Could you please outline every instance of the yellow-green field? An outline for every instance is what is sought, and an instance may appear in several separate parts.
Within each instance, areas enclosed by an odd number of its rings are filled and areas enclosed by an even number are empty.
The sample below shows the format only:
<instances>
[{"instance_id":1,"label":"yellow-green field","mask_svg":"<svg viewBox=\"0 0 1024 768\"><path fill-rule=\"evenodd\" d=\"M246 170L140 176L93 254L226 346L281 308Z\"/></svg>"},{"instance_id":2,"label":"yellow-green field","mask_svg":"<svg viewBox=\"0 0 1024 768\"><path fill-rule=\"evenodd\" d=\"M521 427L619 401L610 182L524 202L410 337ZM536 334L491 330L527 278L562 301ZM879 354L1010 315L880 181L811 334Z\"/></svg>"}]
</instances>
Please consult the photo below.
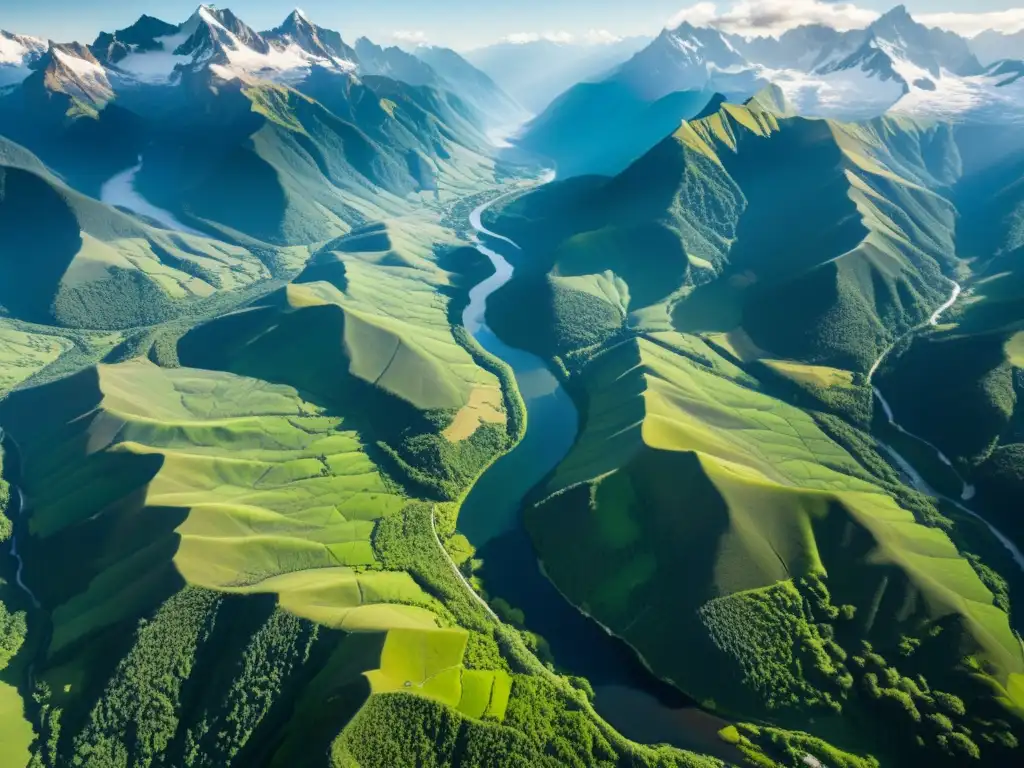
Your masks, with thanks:
<instances>
[{"instance_id":1,"label":"yellow-green field","mask_svg":"<svg viewBox=\"0 0 1024 768\"><path fill-rule=\"evenodd\" d=\"M0 325L0 393L9 391L26 379L56 360L73 345L70 341L59 336L28 332Z\"/></svg>"},{"instance_id":2,"label":"yellow-green field","mask_svg":"<svg viewBox=\"0 0 1024 768\"><path fill-rule=\"evenodd\" d=\"M91 660L106 633L123 632L161 605L166 626L185 620L175 606L197 600L214 616L219 595L277 608L326 632L385 636L379 670L368 674L372 692L393 690L429 697L473 718L502 719L512 685L507 673L463 667L469 632L450 629L452 613L408 571L384 569L372 539L379 521L400 514L413 498L403 484L409 471L381 447L384 440L400 449L405 430L414 428L435 444L461 450L486 426L504 427L506 417L501 385L452 334L449 303L466 278L443 267L441 257L455 244L448 230L410 218L346 237L321 250L299 279L247 310L208 322L179 341L180 367L160 367L146 357L93 366L71 377L17 393L5 405L5 424L20 443L28 518L29 579L52 620L52 638L36 669L66 708L84 707L81 697L101 683ZM362 702L350 678L343 697ZM282 620L273 631L301 632ZM192 622L183 636L203 638Z\"/></svg>"},{"instance_id":3,"label":"yellow-green field","mask_svg":"<svg viewBox=\"0 0 1024 768\"><path fill-rule=\"evenodd\" d=\"M30 758L29 747L35 737L32 725L25 716L24 703L16 687L6 682L0 681L0 746L0 754L5 764L13 768L28 765Z\"/></svg>"},{"instance_id":4,"label":"yellow-green field","mask_svg":"<svg viewBox=\"0 0 1024 768\"><path fill-rule=\"evenodd\" d=\"M695 338L660 334L657 343L644 338L624 342L595 359L584 376L589 404L585 432L548 485L550 497L528 513L528 520L548 572L573 601L635 646L651 666L700 698L712 698L727 709L748 707L751 703L701 670L720 669L702 628L686 617L718 600L817 575L828 579L830 589L875 621L886 622L885 634L956 615L962 622L970 651L986 661L994 683L1013 704L1024 669L1024 653L994 597L943 531L923 526L870 478L848 452L826 435L807 413L740 384L728 363ZM691 360L694 353L713 362L714 371ZM681 636L689 649L684 658L677 652ZM666 583L687 584L686 590L666 590ZM597 571L585 564L603 562ZM741 653L733 663L747 663Z\"/></svg>"},{"instance_id":5,"label":"yellow-green field","mask_svg":"<svg viewBox=\"0 0 1024 768\"><path fill-rule=\"evenodd\" d=\"M823 388L851 386L853 382L853 372L846 370L828 367L803 364L793 361L764 359L762 362L783 376L796 382Z\"/></svg>"},{"instance_id":6,"label":"yellow-green field","mask_svg":"<svg viewBox=\"0 0 1024 768\"><path fill-rule=\"evenodd\" d=\"M1024 368L1024 331L1013 334L1007 342L1005 347L1007 355L1012 365L1019 368Z\"/></svg>"},{"instance_id":7,"label":"yellow-green field","mask_svg":"<svg viewBox=\"0 0 1024 768\"><path fill-rule=\"evenodd\" d=\"M503 719L511 685L511 676L501 671L464 669L462 662L469 634L461 629L431 631L394 629L389 632L381 655L380 668L366 673L374 693L403 692L415 693L438 700L455 708L467 716L479 719L486 715L498 720Z\"/></svg>"}]
</instances>

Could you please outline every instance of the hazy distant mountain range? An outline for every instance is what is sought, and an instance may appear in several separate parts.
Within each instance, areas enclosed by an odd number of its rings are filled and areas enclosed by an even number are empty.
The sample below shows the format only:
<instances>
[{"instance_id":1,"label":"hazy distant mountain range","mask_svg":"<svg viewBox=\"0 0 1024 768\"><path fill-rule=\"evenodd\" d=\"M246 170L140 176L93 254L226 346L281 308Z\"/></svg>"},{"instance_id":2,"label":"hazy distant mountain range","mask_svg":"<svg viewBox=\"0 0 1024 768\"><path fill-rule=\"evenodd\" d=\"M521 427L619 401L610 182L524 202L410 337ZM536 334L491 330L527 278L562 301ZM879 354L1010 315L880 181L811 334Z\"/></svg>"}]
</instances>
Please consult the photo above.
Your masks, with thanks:
<instances>
[{"instance_id":1,"label":"hazy distant mountain range","mask_svg":"<svg viewBox=\"0 0 1024 768\"><path fill-rule=\"evenodd\" d=\"M653 137L668 131L682 119L691 117L716 94L743 101L769 84L777 85L796 114L858 121L886 113L918 118L938 118L967 123L1024 123L1023 36L988 32L971 41L954 33L925 27L914 20L903 6L897 6L864 29L841 32L826 26L801 26L776 37L747 38L685 23L663 31L657 38L598 82L575 85L546 109L521 133L519 144L552 159L563 174L617 172L653 145ZM611 121L616 130L605 130L601 121Z\"/></svg>"},{"instance_id":2,"label":"hazy distant mountain range","mask_svg":"<svg viewBox=\"0 0 1024 768\"><path fill-rule=\"evenodd\" d=\"M520 103L533 113L540 113L560 94L579 82L603 78L612 70L651 42L650 38L631 37L607 44L589 44L558 42L544 39L526 42L504 42L467 52L465 56L471 63L490 76Z\"/></svg>"}]
</instances>

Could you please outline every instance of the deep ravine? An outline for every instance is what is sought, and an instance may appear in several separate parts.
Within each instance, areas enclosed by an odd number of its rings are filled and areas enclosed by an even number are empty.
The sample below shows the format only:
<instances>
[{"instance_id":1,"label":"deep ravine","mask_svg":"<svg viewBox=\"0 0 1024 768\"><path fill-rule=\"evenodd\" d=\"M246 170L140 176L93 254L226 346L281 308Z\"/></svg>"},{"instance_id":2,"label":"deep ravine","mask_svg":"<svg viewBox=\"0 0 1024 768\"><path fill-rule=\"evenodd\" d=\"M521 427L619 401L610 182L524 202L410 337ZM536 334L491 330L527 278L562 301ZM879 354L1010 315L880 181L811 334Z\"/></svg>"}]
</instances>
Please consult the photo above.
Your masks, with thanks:
<instances>
[{"instance_id":1,"label":"deep ravine","mask_svg":"<svg viewBox=\"0 0 1024 768\"><path fill-rule=\"evenodd\" d=\"M963 512L981 521L1009 552L1017 565L1024 572L1024 553L1004 534L980 514L964 504L975 496L975 488L960 475L949 458L934 444L922 437L911 432L898 423L892 407L878 387L872 384L873 393L890 425L901 433L917 441L935 453L937 457L958 479L962 487L960 499L954 499L940 493L928 483L910 462L890 445L880 440L880 444L910 481L911 485L925 495L946 500ZM962 286L954 281L951 297L931 315L927 323L908 332L900 341L918 332L923 328L937 326L943 314L955 304L962 292ZM895 346L895 344L886 349L870 369L868 376L869 383L881 364Z\"/></svg>"}]
</instances>

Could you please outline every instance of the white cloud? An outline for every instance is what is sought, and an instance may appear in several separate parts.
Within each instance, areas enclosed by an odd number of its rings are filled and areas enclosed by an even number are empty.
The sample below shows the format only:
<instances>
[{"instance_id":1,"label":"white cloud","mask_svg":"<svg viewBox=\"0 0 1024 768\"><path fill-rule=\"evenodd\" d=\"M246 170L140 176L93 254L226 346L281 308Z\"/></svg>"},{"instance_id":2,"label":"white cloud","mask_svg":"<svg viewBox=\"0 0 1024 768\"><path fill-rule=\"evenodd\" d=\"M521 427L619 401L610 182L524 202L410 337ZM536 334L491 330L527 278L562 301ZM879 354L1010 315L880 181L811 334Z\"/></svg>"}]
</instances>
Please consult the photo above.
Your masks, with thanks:
<instances>
[{"instance_id":1,"label":"white cloud","mask_svg":"<svg viewBox=\"0 0 1024 768\"><path fill-rule=\"evenodd\" d=\"M416 45L423 45L427 44L428 40L426 33L422 30L397 30L392 33L392 38L397 42Z\"/></svg>"},{"instance_id":2,"label":"white cloud","mask_svg":"<svg viewBox=\"0 0 1024 768\"><path fill-rule=\"evenodd\" d=\"M805 24L821 24L843 30L865 27L879 16L877 12L849 2L830 2L826 0L737 0L733 3L719 5L712 2L700 2L682 9L669 20L667 28L674 28L685 21L695 26L713 26L728 32L749 36L764 35L778 35L787 30ZM1007 10L975 13L957 12L915 14L914 18L923 24L957 32L966 36L973 36L987 29L995 29L1009 33L1024 29L1024 7Z\"/></svg>"},{"instance_id":3,"label":"white cloud","mask_svg":"<svg viewBox=\"0 0 1024 768\"><path fill-rule=\"evenodd\" d=\"M846 2L825 2L821 0L740 0L722 9L713 3L703 2L683 9L671 18L667 26L673 28L686 21L696 26L713 26L728 32L747 36L766 35L778 35L792 28L808 24L820 24L843 30L865 27L879 16L877 12Z\"/></svg>"},{"instance_id":4,"label":"white cloud","mask_svg":"<svg viewBox=\"0 0 1024 768\"><path fill-rule=\"evenodd\" d=\"M683 23L688 22L694 26L710 26L718 17L718 11L717 7L714 3L706 2L701 2L694 5L682 9L669 19L666 25L667 28L674 29Z\"/></svg>"},{"instance_id":5,"label":"white cloud","mask_svg":"<svg viewBox=\"0 0 1024 768\"><path fill-rule=\"evenodd\" d=\"M606 29L591 29L583 36L586 43L593 45L605 45L620 42L622 38Z\"/></svg>"},{"instance_id":6,"label":"white cloud","mask_svg":"<svg viewBox=\"0 0 1024 768\"><path fill-rule=\"evenodd\" d=\"M1006 33L1012 33L1024 29L1024 8L1014 8L1001 11L974 13L951 12L943 13L922 14L914 17L919 21L924 24L957 32L968 37L972 37L987 29L994 29Z\"/></svg>"},{"instance_id":7,"label":"white cloud","mask_svg":"<svg viewBox=\"0 0 1024 768\"><path fill-rule=\"evenodd\" d=\"M575 36L569 32L563 31L550 31L546 32L532 32L514 33L506 36L502 41L505 42L519 45L546 40L551 42L567 44L575 41Z\"/></svg>"}]
</instances>

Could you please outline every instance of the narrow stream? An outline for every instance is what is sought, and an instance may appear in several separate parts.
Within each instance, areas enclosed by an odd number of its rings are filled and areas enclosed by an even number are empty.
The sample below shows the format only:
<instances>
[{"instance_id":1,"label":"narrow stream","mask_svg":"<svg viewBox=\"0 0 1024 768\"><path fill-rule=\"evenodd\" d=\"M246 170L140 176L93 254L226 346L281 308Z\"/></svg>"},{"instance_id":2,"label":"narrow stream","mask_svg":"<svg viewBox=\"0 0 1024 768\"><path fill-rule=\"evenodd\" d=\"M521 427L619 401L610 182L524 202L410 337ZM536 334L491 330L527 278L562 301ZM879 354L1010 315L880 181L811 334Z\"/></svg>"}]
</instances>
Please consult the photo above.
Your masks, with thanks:
<instances>
[{"instance_id":1,"label":"narrow stream","mask_svg":"<svg viewBox=\"0 0 1024 768\"><path fill-rule=\"evenodd\" d=\"M27 524L21 519L27 508L25 497L21 488L13 483L8 482L12 491L10 505L6 513L12 524L11 547L10 556L16 561L15 583L29 598L34 608L39 609L41 605L35 595L23 580L24 562L18 551L17 542L17 532L19 527ZM7 442L17 450L17 445L11 437L0 427L0 443ZM18 459L20 470L20 453Z\"/></svg>"},{"instance_id":2,"label":"narrow stream","mask_svg":"<svg viewBox=\"0 0 1024 768\"><path fill-rule=\"evenodd\" d=\"M526 627L545 638L561 672L588 678L595 690L595 710L624 736L642 743L667 743L736 760L733 749L717 738L717 731L728 723L699 709L680 691L656 678L625 643L611 635L566 600L543 573L521 515L524 497L561 462L576 440L579 418L575 404L541 358L503 343L485 323L487 298L512 278L513 268L503 256L483 243L483 235L518 249L514 241L485 229L480 216L505 195L475 209L470 216L476 249L491 261L496 272L473 288L462 319L465 326L484 348L510 365L527 409L527 431L521 442L487 470L474 486L461 508L457 527L475 547L484 564L479 574L491 597L499 597L524 612Z\"/></svg>"},{"instance_id":3,"label":"narrow stream","mask_svg":"<svg viewBox=\"0 0 1024 768\"><path fill-rule=\"evenodd\" d=\"M935 445L922 437L909 431L897 422L891 405L877 386L872 386L874 396L878 401L889 424L901 433L919 442L934 452L939 460L948 467L961 483L962 488L960 500L953 499L940 493L929 484L913 466L910 462L891 446L881 441L879 443L895 462L917 490L929 496L946 500L965 513L981 521L1009 552L1017 565L1024 571L1024 555L1012 541L980 514L966 506L963 502L971 500L975 494L975 488L964 479L954 467L951 460ZM951 297L932 314L927 325L937 326L943 314L955 304L962 292L962 286L953 281L953 289ZM868 376L869 382L878 368L894 347L894 345L886 349L870 369ZM910 330L907 336L917 333L920 327Z\"/></svg>"}]
</instances>

